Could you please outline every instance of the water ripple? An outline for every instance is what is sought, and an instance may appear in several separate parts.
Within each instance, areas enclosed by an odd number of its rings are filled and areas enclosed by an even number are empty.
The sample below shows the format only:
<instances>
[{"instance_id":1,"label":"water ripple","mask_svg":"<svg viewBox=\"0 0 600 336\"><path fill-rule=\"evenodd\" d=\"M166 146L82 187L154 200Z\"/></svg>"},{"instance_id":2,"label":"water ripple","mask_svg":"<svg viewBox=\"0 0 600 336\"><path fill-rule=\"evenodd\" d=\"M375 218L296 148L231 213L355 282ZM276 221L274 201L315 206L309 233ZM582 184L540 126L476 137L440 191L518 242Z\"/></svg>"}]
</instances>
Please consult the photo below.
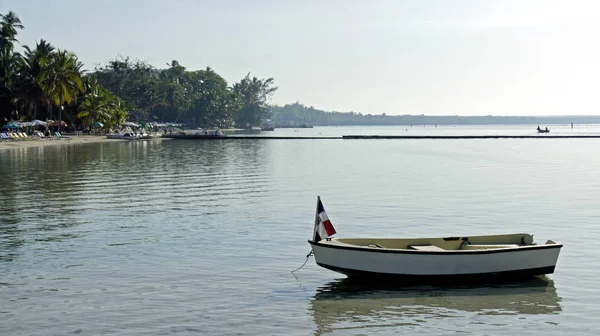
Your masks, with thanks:
<instances>
[{"instance_id":1,"label":"water ripple","mask_svg":"<svg viewBox=\"0 0 600 336\"><path fill-rule=\"evenodd\" d=\"M600 314L598 272L593 266L600 253L595 243L600 231L593 219L600 217L597 202L599 160L594 157L596 141L506 140L498 141L346 141L340 140L256 141L172 141L89 144L82 146L62 146L0 152L0 299L0 334L94 334L284 334L288 335L325 334L465 333L478 334L585 334L596 327L595 315ZM288 272L302 264L309 247L306 241L311 235L316 195L320 195L340 236L408 236L532 232L538 240L557 239L565 244L556 273L545 281L516 287L434 288L355 288L335 273L317 267L312 259L294 277Z\"/></svg>"}]
</instances>

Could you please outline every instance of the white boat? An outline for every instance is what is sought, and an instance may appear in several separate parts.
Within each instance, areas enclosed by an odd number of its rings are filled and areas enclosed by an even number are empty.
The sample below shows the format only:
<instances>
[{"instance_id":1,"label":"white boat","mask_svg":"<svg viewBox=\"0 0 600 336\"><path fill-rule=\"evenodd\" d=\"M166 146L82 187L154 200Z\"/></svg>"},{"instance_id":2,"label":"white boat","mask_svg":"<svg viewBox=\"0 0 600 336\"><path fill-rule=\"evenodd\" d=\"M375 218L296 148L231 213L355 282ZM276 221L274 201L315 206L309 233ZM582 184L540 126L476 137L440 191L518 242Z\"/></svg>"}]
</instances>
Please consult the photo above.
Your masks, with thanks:
<instances>
[{"instance_id":1,"label":"white boat","mask_svg":"<svg viewBox=\"0 0 600 336\"><path fill-rule=\"evenodd\" d=\"M130 129L126 129L124 130L120 130L114 133L108 133L106 134L107 138L114 139L136 140L143 139L148 139L152 138L152 136L144 132L142 133L134 131Z\"/></svg>"},{"instance_id":2,"label":"white boat","mask_svg":"<svg viewBox=\"0 0 600 336\"><path fill-rule=\"evenodd\" d=\"M533 235L526 233L518 233L498 235L486 235L421 238L329 238L336 233L328 218L320 199L318 198L313 240L309 240L317 265L356 278L374 277L380 279L384 277L409 282L422 282L491 281L516 279L554 273L562 244L549 240L542 244L534 242Z\"/></svg>"},{"instance_id":3,"label":"white boat","mask_svg":"<svg viewBox=\"0 0 600 336\"><path fill-rule=\"evenodd\" d=\"M106 134L107 138L112 139L121 139L132 140L136 140L140 138L140 136L134 133L126 132L122 133L118 132L120 133L108 133Z\"/></svg>"}]
</instances>

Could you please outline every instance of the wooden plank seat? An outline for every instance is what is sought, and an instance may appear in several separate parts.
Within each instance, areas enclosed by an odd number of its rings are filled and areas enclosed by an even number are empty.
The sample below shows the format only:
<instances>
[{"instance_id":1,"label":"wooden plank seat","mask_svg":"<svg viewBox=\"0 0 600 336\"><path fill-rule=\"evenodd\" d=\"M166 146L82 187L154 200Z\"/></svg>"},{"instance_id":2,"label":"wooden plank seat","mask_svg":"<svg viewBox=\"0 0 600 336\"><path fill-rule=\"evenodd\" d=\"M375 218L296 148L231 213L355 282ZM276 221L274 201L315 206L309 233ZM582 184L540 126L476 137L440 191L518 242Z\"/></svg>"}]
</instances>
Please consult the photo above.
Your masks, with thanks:
<instances>
[{"instance_id":1,"label":"wooden plank seat","mask_svg":"<svg viewBox=\"0 0 600 336\"><path fill-rule=\"evenodd\" d=\"M516 244L464 244L462 247L463 250L469 250L486 249L490 249L509 248L515 248L520 246Z\"/></svg>"},{"instance_id":2,"label":"wooden plank seat","mask_svg":"<svg viewBox=\"0 0 600 336\"><path fill-rule=\"evenodd\" d=\"M432 251L436 252L443 251L447 251L435 245L410 245L409 244L408 249L423 251Z\"/></svg>"}]
</instances>

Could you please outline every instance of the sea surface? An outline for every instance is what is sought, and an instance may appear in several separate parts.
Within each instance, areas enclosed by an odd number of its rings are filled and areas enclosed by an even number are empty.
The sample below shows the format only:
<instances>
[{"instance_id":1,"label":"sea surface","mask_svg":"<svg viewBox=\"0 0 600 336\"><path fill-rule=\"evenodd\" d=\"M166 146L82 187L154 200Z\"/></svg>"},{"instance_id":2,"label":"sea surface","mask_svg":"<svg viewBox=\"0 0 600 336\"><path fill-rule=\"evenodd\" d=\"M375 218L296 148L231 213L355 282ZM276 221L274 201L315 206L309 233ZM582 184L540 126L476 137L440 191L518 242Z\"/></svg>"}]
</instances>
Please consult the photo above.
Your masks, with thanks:
<instances>
[{"instance_id":1,"label":"sea surface","mask_svg":"<svg viewBox=\"0 0 600 336\"><path fill-rule=\"evenodd\" d=\"M312 139L288 140L242 139L238 140L159 140L69 145L0 150L0 335L455 335L597 335L600 330L600 195L600 139L370 140ZM356 286L337 273L318 267L311 256L301 269L309 250L318 194L340 237L407 237L486 234L523 232L532 233L539 243L551 238L564 244L555 273L545 278L518 284L451 287L422 286L391 288ZM521 126L429 127L317 127L310 129L277 129L267 135L433 134L535 134L535 125ZM600 134L598 126L542 125L553 132Z\"/></svg>"}]
</instances>

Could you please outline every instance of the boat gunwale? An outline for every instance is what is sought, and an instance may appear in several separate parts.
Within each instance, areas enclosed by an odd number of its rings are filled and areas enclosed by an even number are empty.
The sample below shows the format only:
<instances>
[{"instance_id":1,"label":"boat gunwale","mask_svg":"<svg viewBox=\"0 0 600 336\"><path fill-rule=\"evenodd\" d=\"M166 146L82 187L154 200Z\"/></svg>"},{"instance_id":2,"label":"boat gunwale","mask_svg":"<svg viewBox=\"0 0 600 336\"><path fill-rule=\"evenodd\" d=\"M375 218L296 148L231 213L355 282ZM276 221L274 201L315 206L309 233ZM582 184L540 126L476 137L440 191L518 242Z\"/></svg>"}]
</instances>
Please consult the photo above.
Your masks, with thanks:
<instances>
[{"instance_id":1,"label":"boat gunwale","mask_svg":"<svg viewBox=\"0 0 600 336\"><path fill-rule=\"evenodd\" d=\"M508 247L484 249L460 250L427 251L421 250L400 249L388 248L375 248L367 246L354 245L345 243L347 245L341 245L327 244L316 242L313 240L307 240L311 245L335 249L350 250L374 253L410 254L456 255L465 254L483 254L516 252L526 250L549 249L557 248L559 249L563 247L562 244L555 242L550 244L534 245L526 245L514 247Z\"/></svg>"}]
</instances>

